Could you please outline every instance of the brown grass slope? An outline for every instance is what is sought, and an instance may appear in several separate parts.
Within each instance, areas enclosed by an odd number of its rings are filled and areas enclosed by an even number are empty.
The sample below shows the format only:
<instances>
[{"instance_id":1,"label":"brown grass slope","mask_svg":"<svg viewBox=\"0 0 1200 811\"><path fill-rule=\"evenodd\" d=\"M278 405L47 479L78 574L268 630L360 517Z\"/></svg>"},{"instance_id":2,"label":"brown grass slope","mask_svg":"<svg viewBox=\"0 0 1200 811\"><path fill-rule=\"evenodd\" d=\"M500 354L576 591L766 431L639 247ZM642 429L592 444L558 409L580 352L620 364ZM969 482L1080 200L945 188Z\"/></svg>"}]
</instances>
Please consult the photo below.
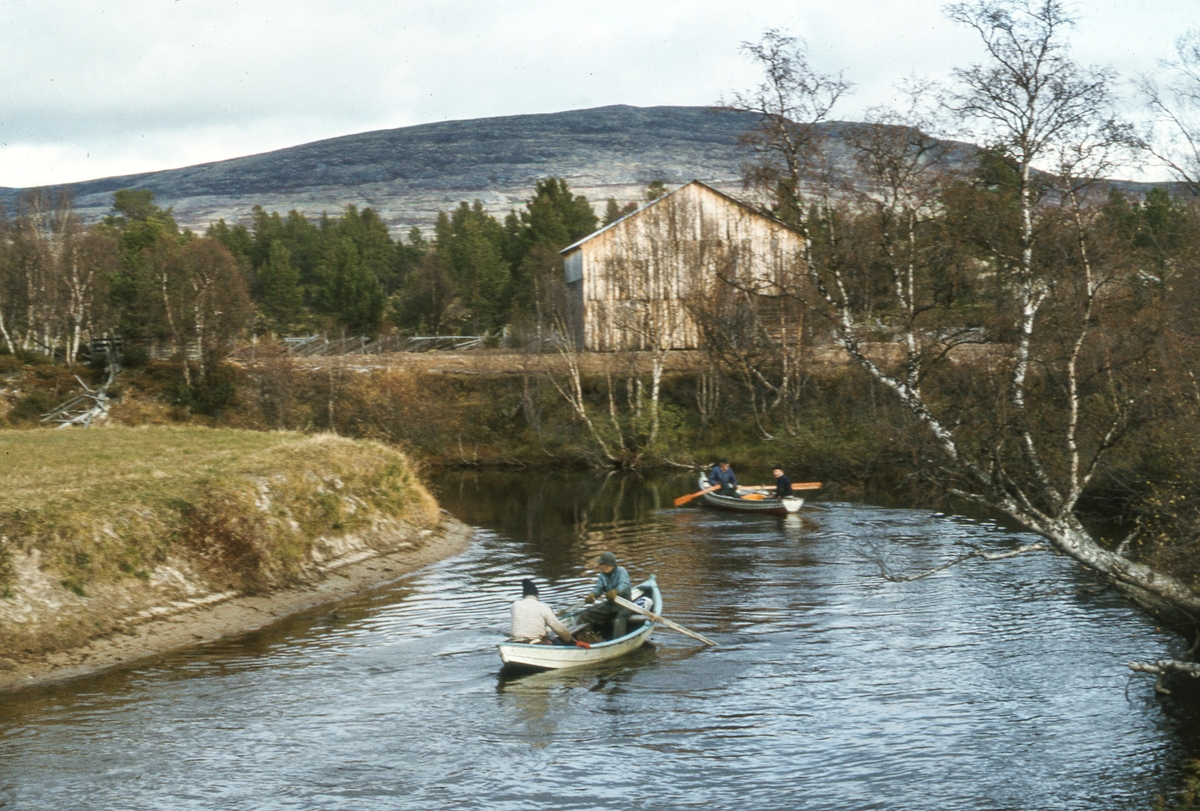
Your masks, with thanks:
<instances>
[{"instance_id":1,"label":"brown grass slope","mask_svg":"<svg viewBox=\"0 0 1200 811\"><path fill-rule=\"evenodd\" d=\"M0 655L19 658L67 648L189 607L214 603L238 594L260 594L315 582L336 565L421 544L440 521L438 508L401 453L380 444L330 436L162 426L130 429L0 431Z\"/></svg>"}]
</instances>

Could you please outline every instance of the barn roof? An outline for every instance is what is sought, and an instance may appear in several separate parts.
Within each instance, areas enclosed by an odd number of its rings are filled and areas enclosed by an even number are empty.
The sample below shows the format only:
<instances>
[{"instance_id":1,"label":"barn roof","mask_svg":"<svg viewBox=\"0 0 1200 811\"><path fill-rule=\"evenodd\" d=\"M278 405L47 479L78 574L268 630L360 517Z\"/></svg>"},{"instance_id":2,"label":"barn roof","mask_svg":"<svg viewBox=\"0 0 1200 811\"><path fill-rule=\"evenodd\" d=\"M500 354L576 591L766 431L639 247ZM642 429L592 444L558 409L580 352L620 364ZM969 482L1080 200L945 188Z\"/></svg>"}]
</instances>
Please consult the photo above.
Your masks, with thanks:
<instances>
[{"instance_id":1,"label":"barn roof","mask_svg":"<svg viewBox=\"0 0 1200 811\"><path fill-rule=\"evenodd\" d=\"M637 216L651 207L692 185L697 185L730 202L762 218L773 222L789 230L795 230L776 218L766 214L750 205L731 196L697 179L694 179L688 183L640 207L561 250L559 255L565 255L574 251L589 241L626 220Z\"/></svg>"}]
</instances>

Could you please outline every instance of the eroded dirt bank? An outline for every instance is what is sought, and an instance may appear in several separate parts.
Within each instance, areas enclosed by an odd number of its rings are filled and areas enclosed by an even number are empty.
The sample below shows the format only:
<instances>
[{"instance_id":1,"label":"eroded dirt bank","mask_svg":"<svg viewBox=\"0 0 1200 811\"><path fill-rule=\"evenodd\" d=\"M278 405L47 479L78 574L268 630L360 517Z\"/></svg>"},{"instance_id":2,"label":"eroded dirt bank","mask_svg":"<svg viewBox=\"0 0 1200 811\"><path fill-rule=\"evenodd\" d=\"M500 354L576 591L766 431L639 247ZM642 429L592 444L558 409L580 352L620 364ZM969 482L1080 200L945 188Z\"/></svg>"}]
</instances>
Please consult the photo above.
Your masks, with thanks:
<instances>
[{"instance_id":1,"label":"eroded dirt bank","mask_svg":"<svg viewBox=\"0 0 1200 811\"><path fill-rule=\"evenodd\" d=\"M392 582L420 568L464 551L471 542L473 529L445 515L437 529L413 529L406 533L397 533L393 550L380 552L366 548L348 549L345 555L327 561L310 583L257 595L234 592L207 592L153 606L132 616L108 618L117 623L115 631L70 648L32 654L10 653L0 658L0 692L73 679L170 650L259 629L295 613Z\"/></svg>"},{"instance_id":2,"label":"eroded dirt bank","mask_svg":"<svg viewBox=\"0 0 1200 811\"><path fill-rule=\"evenodd\" d=\"M0 432L0 632L0 690L70 678L180 646L255 629L300 610L394 580L419 567L461 551L469 542L471 530L442 512L403 454L383 444L331 436L165 427L109 428L95 430Z\"/></svg>"}]
</instances>

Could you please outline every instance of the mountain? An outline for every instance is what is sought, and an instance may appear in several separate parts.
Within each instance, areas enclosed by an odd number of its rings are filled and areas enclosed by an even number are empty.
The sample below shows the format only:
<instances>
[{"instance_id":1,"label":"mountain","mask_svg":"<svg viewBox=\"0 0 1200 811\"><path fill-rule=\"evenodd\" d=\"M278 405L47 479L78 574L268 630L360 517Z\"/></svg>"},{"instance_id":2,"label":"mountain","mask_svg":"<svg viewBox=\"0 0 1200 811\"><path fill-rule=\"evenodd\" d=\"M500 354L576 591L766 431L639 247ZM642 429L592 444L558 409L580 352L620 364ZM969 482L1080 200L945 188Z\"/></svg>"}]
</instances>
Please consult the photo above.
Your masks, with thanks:
<instances>
[{"instance_id":1,"label":"mountain","mask_svg":"<svg viewBox=\"0 0 1200 811\"><path fill-rule=\"evenodd\" d=\"M179 224L201 231L220 217L231 223L247 219L254 204L282 214L294 208L309 216L340 212L347 204L374 208L397 235L415 225L429 230L438 212L478 198L490 212L502 218L532 195L536 180L552 176L564 177L575 192L585 194L601 214L605 199L615 197L620 203L641 199L647 183L658 178L673 186L697 179L739 197L744 156L737 139L756 124L754 115L714 111L710 108L666 106L645 108L619 105L567 112L442 122L343 136L251 156L163 171L98 179L71 184L77 210L90 221L110 212L113 192L125 188L151 189L159 206L172 207ZM854 123L834 122L826 125L835 163L844 175L854 172L841 134ZM970 144L952 143L953 162L964 165L975 151ZM0 189L0 202L11 212L21 189ZM1120 183L1127 191L1144 191L1139 183Z\"/></svg>"},{"instance_id":2,"label":"mountain","mask_svg":"<svg viewBox=\"0 0 1200 811\"><path fill-rule=\"evenodd\" d=\"M443 122L349 135L245 157L170 170L71 183L77 210L90 221L110 212L113 191L125 188L151 189L159 206L171 206L179 223L199 231L220 217L232 222L245 219L255 204L283 214L294 208L313 216L341 211L347 204L375 208L397 234L412 226L431 227L437 212L479 198L492 213L502 216L528 199L538 179L558 175L600 207L610 195L622 202L640 198L649 181L662 178L669 186L698 178L730 193L740 189L742 153L736 141L755 122L751 115L715 112L706 107L635 107L620 105L578 111ZM20 189L1 189L0 200L11 211Z\"/></svg>"}]
</instances>

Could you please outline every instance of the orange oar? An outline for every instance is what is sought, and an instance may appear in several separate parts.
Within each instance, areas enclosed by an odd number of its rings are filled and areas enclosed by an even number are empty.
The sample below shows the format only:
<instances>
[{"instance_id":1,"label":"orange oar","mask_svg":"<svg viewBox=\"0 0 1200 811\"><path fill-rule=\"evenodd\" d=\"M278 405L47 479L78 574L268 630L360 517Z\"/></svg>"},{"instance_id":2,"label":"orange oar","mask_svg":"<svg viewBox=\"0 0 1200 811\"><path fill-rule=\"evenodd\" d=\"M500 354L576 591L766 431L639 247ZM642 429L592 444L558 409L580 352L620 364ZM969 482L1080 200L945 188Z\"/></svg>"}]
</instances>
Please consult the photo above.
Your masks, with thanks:
<instances>
[{"instance_id":1,"label":"orange oar","mask_svg":"<svg viewBox=\"0 0 1200 811\"><path fill-rule=\"evenodd\" d=\"M674 499L674 506L681 506L706 493L720 488L717 486L703 489L703 490Z\"/></svg>"},{"instance_id":2,"label":"orange oar","mask_svg":"<svg viewBox=\"0 0 1200 811\"><path fill-rule=\"evenodd\" d=\"M805 483L792 483L792 490L814 490L822 487L822 482L807 482ZM746 489L751 490L774 489L776 485L772 484L773 485L751 486L740 487L739 489Z\"/></svg>"}]
</instances>

